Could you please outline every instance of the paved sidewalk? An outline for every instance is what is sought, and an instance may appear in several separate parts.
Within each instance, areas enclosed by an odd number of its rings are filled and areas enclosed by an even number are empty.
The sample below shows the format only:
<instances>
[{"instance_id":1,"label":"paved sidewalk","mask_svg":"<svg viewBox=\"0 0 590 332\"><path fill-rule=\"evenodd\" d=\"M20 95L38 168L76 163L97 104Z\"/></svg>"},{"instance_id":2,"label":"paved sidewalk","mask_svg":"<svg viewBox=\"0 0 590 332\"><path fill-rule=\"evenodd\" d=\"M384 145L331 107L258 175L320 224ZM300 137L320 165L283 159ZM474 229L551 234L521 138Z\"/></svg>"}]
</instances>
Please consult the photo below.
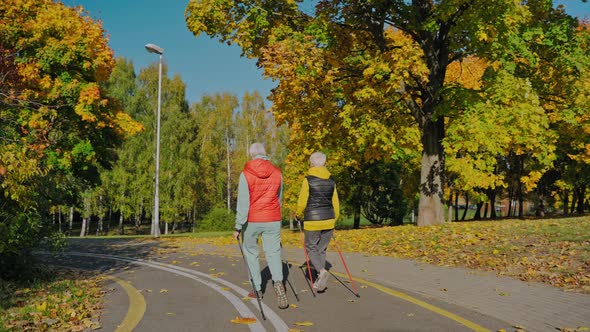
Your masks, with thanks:
<instances>
[{"instance_id":1,"label":"paved sidewalk","mask_svg":"<svg viewBox=\"0 0 590 332\"><path fill-rule=\"evenodd\" d=\"M512 324L517 329L536 332L553 331L566 328L573 329L581 327L590 328L590 295L563 291L557 288L540 283L526 282L507 277L503 277L490 273L452 267L442 267L388 257L370 257L355 253L342 253L353 276L384 285L397 290L410 292L461 306ZM294 262L305 262L303 249L283 248L283 257ZM328 252L328 260L333 266L334 271L345 273L345 269L337 252Z\"/></svg>"}]
</instances>

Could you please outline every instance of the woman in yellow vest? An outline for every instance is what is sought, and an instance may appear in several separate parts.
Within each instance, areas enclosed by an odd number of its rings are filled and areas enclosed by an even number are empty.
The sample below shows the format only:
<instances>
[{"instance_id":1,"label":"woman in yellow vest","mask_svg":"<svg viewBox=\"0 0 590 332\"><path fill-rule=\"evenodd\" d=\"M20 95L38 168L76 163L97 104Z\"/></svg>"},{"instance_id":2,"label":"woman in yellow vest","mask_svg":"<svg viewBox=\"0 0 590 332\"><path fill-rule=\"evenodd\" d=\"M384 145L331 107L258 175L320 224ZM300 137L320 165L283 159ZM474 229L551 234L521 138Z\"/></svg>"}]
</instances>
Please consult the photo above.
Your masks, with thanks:
<instances>
[{"instance_id":1,"label":"woman in yellow vest","mask_svg":"<svg viewBox=\"0 0 590 332\"><path fill-rule=\"evenodd\" d=\"M333 234L336 221L339 216L339 201L335 181L331 178L331 174L325 166L326 160L326 154L319 152L314 152L310 157L310 169L302 184L297 205L297 218L304 221L305 246L310 260L315 270L318 274L313 286L319 292L325 291L329 274L326 268L326 250Z\"/></svg>"}]
</instances>

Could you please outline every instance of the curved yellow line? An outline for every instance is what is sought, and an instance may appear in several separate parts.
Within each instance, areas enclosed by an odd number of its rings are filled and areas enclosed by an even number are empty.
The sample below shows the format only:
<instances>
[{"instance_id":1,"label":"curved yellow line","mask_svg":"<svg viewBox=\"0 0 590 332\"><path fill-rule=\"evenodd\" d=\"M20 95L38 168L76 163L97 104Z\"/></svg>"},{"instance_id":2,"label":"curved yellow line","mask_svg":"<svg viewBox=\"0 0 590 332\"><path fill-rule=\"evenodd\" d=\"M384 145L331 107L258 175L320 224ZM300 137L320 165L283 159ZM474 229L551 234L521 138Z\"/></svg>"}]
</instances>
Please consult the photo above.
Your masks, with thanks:
<instances>
[{"instance_id":1,"label":"curved yellow line","mask_svg":"<svg viewBox=\"0 0 590 332\"><path fill-rule=\"evenodd\" d=\"M133 330L141 320L143 318L146 308L146 304L144 298L138 290L129 283L123 280L113 276L106 276L105 278L111 279L119 284L126 292L128 296L129 300L129 307L126 315L122 322L118 326L115 332L129 332Z\"/></svg>"},{"instance_id":2,"label":"curved yellow line","mask_svg":"<svg viewBox=\"0 0 590 332\"><path fill-rule=\"evenodd\" d=\"M385 293L402 299L417 305L431 311L448 318L468 327L477 332L490 332L490 330L470 321L450 312L445 310L423 301L417 299L409 295L363 279L355 277L353 277L353 281L354 280L372 287ZM344 274L337 272L331 272L343 278L348 278L348 276Z\"/></svg>"}]
</instances>

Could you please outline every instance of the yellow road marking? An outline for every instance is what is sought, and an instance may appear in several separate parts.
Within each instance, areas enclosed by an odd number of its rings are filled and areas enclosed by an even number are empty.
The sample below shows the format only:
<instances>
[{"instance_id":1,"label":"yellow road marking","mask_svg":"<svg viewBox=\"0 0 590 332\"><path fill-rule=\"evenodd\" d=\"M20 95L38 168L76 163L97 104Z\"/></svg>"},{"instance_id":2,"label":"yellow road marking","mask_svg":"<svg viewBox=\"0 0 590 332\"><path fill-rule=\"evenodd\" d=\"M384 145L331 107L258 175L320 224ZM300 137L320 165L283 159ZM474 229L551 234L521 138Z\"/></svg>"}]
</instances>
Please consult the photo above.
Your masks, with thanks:
<instances>
[{"instance_id":1,"label":"yellow road marking","mask_svg":"<svg viewBox=\"0 0 590 332\"><path fill-rule=\"evenodd\" d=\"M374 288L387 294L407 301L445 317L455 321L477 332L490 332L490 330L457 315L428 303L417 299L409 295L389 288L357 277L352 277L352 279L358 282ZM340 277L348 279L348 275L339 272L329 271L332 273ZM296 262L290 264L295 264L299 265L302 263Z\"/></svg>"},{"instance_id":2,"label":"yellow road marking","mask_svg":"<svg viewBox=\"0 0 590 332\"><path fill-rule=\"evenodd\" d=\"M363 279L361 278L353 277L353 281L354 280L372 287L385 293L402 299L417 305L431 311L448 318L468 327L477 332L490 332L490 330L457 315L428 303L417 299L409 295L386 287ZM348 276L344 274L337 272L331 272L343 278L348 278Z\"/></svg>"},{"instance_id":3,"label":"yellow road marking","mask_svg":"<svg viewBox=\"0 0 590 332\"><path fill-rule=\"evenodd\" d=\"M114 332L129 332L133 330L141 320L145 312L146 308L146 304L144 298L138 290L129 283L123 280L113 276L105 276L105 278L111 279L119 284L126 292L128 296L129 300L129 307L126 316Z\"/></svg>"}]
</instances>

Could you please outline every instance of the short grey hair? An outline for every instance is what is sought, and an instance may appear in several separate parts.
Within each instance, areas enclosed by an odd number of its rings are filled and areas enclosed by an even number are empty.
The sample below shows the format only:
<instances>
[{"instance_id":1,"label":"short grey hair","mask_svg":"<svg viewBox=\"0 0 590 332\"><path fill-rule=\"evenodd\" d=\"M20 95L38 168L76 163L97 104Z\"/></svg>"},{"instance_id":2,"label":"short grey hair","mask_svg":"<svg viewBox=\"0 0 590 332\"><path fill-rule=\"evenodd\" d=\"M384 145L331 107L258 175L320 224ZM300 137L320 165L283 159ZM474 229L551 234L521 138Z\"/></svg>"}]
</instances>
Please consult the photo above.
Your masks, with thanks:
<instances>
[{"instance_id":1,"label":"short grey hair","mask_svg":"<svg viewBox=\"0 0 590 332\"><path fill-rule=\"evenodd\" d=\"M314 152L310 157L310 164L313 168L314 167L324 166L326 162L326 156L324 153L320 152Z\"/></svg>"},{"instance_id":2,"label":"short grey hair","mask_svg":"<svg viewBox=\"0 0 590 332\"><path fill-rule=\"evenodd\" d=\"M262 143L256 142L258 143L254 143L250 146L249 151L251 158L253 158L258 155L261 155L266 156L266 153L264 145Z\"/></svg>"}]
</instances>

